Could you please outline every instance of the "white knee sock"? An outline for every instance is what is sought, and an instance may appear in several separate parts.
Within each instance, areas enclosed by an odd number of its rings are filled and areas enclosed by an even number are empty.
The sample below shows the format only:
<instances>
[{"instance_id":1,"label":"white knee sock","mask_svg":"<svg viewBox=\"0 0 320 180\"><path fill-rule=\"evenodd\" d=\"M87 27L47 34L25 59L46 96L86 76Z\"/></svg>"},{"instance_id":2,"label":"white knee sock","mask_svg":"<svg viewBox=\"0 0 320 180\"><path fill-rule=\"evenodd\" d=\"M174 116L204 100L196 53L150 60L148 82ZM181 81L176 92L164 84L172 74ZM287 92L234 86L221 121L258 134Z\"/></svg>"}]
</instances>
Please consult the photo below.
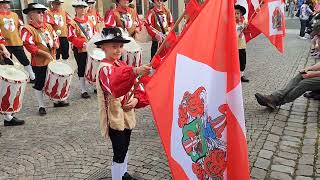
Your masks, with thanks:
<instances>
[{"instance_id":1,"label":"white knee sock","mask_svg":"<svg viewBox=\"0 0 320 180\"><path fill-rule=\"evenodd\" d=\"M128 154L127 152L125 159L124 158L124 162L123 165L124 163L123 168L123 174L122 172L123 176L125 172L126 173L128 169Z\"/></svg>"},{"instance_id":2,"label":"white knee sock","mask_svg":"<svg viewBox=\"0 0 320 180\"><path fill-rule=\"evenodd\" d=\"M85 78L84 77L80 77L80 83L81 93L87 92L86 87Z\"/></svg>"},{"instance_id":3,"label":"white knee sock","mask_svg":"<svg viewBox=\"0 0 320 180\"><path fill-rule=\"evenodd\" d=\"M11 121L13 118L12 113L8 113L4 114L5 118L4 117L5 121Z\"/></svg>"},{"instance_id":4,"label":"white knee sock","mask_svg":"<svg viewBox=\"0 0 320 180\"><path fill-rule=\"evenodd\" d=\"M35 79L35 75L32 69L31 65L27 65L29 66L24 66L25 69L28 73L31 80L34 80Z\"/></svg>"},{"instance_id":5,"label":"white knee sock","mask_svg":"<svg viewBox=\"0 0 320 180\"><path fill-rule=\"evenodd\" d=\"M42 107L44 108L45 106L44 107L43 96L43 92L41 91L35 90L35 94L38 102L39 108Z\"/></svg>"},{"instance_id":6,"label":"white knee sock","mask_svg":"<svg viewBox=\"0 0 320 180\"><path fill-rule=\"evenodd\" d=\"M244 72L242 70L241 73L241 77L244 76Z\"/></svg>"},{"instance_id":7,"label":"white knee sock","mask_svg":"<svg viewBox=\"0 0 320 180\"><path fill-rule=\"evenodd\" d=\"M122 175L122 173L123 163L120 163L112 162L111 175L112 173L112 180L122 180L123 173Z\"/></svg>"}]
</instances>

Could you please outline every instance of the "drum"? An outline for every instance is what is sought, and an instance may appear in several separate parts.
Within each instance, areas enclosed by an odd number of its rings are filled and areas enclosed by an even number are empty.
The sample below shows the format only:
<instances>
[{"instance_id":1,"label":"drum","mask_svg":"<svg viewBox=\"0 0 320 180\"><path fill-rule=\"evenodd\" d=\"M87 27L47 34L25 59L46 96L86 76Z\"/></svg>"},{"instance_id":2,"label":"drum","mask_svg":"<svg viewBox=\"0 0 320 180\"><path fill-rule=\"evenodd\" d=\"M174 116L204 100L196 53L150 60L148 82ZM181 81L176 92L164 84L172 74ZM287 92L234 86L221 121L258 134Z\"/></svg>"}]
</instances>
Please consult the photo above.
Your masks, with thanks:
<instances>
[{"instance_id":1,"label":"drum","mask_svg":"<svg viewBox=\"0 0 320 180\"><path fill-rule=\"evenodd\" d=\"M1 66L0 67L0 113L14 113L19 112L22 106L22 103L24 94L26 87L27 82L29 77L28 76L24 71L18 69L11 65L3 65Z\"/></svg>"},{"instance_id":2,"label":"drum","mask_svg":"<svg viewBox=\"0 0 320 180\"><path fill-rule=\"evenodd\" d=\"M142 65L142 49L138 43L131 37L127 37L125 38L130 40L130 42L123 45L125 50L122 56L122 60L127 63L127 65L134 67L138 67Z\"/></svg>"},{"instance_id":3,"label":"drum","mask_svg":"<svg viewBox=\"0 0 320 180\"><path fill-rule=\"evenodd\" d=\"M72 68L67 64L62 62L53 61L49 63L47 73L44 90L44 92L51 100L56 101L63 101L67 99L70 93L70 86L72 78L73 72Z\"/></svg>"},{"instance_id":4,"label":"drum","mask_svg":"<svg viewBox=\"0 0 320 180\"><path fill-rule=\"evenodd\" d=\"M90 49L90 54L88 50L88 58L85 73L85 77L90 84L94 86L96 85L96 77L97 71L99 67L101 60L103 60L105 57L105 52L99 48L92 48L94 49Z\"/></svg>"}]
</instances>

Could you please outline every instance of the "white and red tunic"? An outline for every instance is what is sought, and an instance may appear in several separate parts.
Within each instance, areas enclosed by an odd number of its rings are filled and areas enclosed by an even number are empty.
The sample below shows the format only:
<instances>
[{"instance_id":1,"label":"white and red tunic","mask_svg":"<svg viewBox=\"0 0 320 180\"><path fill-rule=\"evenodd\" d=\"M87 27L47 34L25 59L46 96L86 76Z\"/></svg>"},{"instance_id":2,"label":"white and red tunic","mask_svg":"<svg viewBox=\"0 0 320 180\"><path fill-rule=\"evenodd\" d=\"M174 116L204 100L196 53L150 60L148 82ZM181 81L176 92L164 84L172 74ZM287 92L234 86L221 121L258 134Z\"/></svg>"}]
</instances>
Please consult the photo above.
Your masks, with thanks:
<instances>
[{"instance_id":1,"label":"white and red tunic","mask_svg":"<svg viewBox=\"0 0 320 180\"><path fill-rule=\"evenodd\" d=\"M170 11L164 6L163 6L159 9L155 7L149 10L147 15L146 22L147 20L146 27L148 32L154 41L156 41L156 40L155 36L159 33L163 33L161 27L160 23L157 17L157 14L163 26L166 35L169 31L169 27L170 28L172 29L174 25L174 21Z\"/></svg>"},{"instance_id":2,"label":"white and red tunic","mask_svg":"<svg viewBox=\"0 0 320 180\"><path fill-rule=\"evenodd\" d=\"M133 67L129 66L121 61L115 61L114 63L110 63L109 59L104 59L101 63L97 74L99 81L97 81L97 85L98 97L100 112L100 120L101 128L103 136L108 137L108 129L109 127L113 129L122 131L125 129L133 129L136 124L134 109L126 112L121 107L128 101L129 95L132 91L134 86L137 82L137 77L133 71ZM139 85L139 86L134 92L134 98L138 98L138 103L135 108L141 108L147 106L149 103L144 90L143 87Z\"/></svg>"}]
</instances>

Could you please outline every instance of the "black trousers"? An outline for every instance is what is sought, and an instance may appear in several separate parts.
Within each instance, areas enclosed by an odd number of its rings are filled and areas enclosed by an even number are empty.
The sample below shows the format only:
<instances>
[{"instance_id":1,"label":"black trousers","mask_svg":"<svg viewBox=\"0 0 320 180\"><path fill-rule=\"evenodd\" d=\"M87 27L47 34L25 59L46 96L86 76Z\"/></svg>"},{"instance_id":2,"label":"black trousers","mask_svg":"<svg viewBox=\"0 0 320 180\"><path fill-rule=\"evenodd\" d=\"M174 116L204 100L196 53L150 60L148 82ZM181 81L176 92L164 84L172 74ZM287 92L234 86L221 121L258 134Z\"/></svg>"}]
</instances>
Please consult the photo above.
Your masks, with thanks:
<instances>
[{"instance_id":1,"label":"black trousers","mask_svg":"<svg viewBox=\"0 0 320 180\"><path fill-rule=\"evenodd\" d=\"M78 69L78 77L84 77L85 73L86 64L87 62L87 56L88 58L87 52L83 52L79 53L77 49L73 49L75 59L77 63Z\"/></svg>"},{"instance_id":2,"label":"black trousers","mask_svg":"<svg viewBox=\"0 0 320 180\"><path fill-rule=\"evenodd\" d=\"M130 139L132 130L126 129L123 130L125 131L120 131L109 128L109 136L111 140L112 144L113 152L113 161L117 163L123 163L127 153L130 142Z\"/></svg>"},{"instance_id":3,"label":"black trousers","mask_svg":"<svg viewBox=\"0 0 320 180\"><path fill-rule=\"evenodd\" d=\"M151 60L157 51L158 49L158 41L152 41L151 52Z\"/></svg>"},{"instance_id":4,"label":"black trousers","mask_svg":"<svg viewBox=\"0 0 320 180\"><path fill-rule=\"evenodd\" d=\"M300 32L300 37L304 37L305 35L305 30L307 26L308 20L301 20L300 18L300 25L301 23Z\"/></svg>"},{"instance_id":5,"label":"black trousers","mask_svg":"<svg viewBox=\"0 0 320 180\"><path fill-rule=\"evenodd\" d=\"M11 59L12 58L12 54L14 55L23 66L27 66L30 65L30 61L28 59L23 48L23 46L6 46L7 49L11 55Z\"/></svg>"},{"instance_id":6,"label":"black trousers","mask_svg":"<svg viewBox=\"0 0 320 180\"><path fill-rule=\"evenodd\" d=\"M42 67L33 66L32 68L35 74L35 82L33 88L39 91L42 91L45 84L46 77L47 71L47 66L40 66Z\"/></svg>"},{"instance_id":7,"label":"black trousers","mask_svg":"<svg viewBox=\"0 0 320 180\"><path fill-rule=\"evenodd\" d=\"M246 67L246 49L239 49L238 52L239 50L239 55L240 67L240 71L244 71Z\"/></svg>"},{"instance_id":8,"label":"black trousers","mask_svg":"<svg viewBox=\"0 0 320 180\"><path fill-rule=\"evenodd\" d=\"M2 59L4 60L0 60L0 65L14 65L14 64L10 59L6 58Z\"/></svg>"},{"instance_id":9,"label":"black trousers","mask_svg":"<svg viewBox=\"0 0 320 180\"><path fill-rule=\"evenodd\" d=\"M67 38L68 37L59 37L60 42L60 46L58 50L57 48L56 60L57 58L57 60L61 58L59 57L62 57L62 59L67 60L69 57L69 42Z\"/></svg>"}]
</instances>

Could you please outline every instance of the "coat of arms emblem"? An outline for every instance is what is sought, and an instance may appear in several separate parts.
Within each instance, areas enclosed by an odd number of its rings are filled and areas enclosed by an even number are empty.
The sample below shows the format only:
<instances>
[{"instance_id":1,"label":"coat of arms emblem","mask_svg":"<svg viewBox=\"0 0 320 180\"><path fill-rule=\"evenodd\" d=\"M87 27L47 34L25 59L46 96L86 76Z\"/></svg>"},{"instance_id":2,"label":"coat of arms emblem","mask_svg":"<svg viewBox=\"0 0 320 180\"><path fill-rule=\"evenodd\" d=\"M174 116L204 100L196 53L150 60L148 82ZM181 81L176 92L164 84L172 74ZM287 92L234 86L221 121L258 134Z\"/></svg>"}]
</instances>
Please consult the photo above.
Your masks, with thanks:
<instances>
[{"instance_id":1,"label":"coat of arms emblem","mask_svg":"<svg viewBox=\"0 0 320 180\"><path fill-rule=\"evenodd\" d=\"M64 25L64 21L62 16L60 15L54 15L54 20L56 25L60 27L62 27Z\"/></svg>"},{"instance_id":2,"label":"coat of arms emblem","mask_svg":"<svg viewBox=\"0 0 320 180\"><path fill-rule=\"evenodd\" d=\"M273 29L277 29L279 32L282 28L282 24L283 18L282 12L278 6L273 12L272 19L272 27Z\"/></svg>"},{"instance_id":3,"label":"coat of arms emblem","mask_svg":"<svg viewBox=\"0 0 320 180\"><path fill-rule=\"evenodd\" d=\"M11 32L13 32L14 31L16 27L15 26L14 20L11 18L3 18L4 26L5 29Z\"/></svg>"},{"instance_id":4,"label":"coat of arms emblem","mask_svg":"<svg viewBox=\"0 0 320 180\"><path fill-rule=\"evenodd\" d=\"M121 14L121 19L124 24L125 28L131 28L133 24L133 20L131 14L127 13L128 14Z\"/></svg>"},{"instance_id":5,"label":"coat of arms emblem","mask_svg":"<svg viewBox=\"0 0 320 180\"><path fill-rule=\"evenodd\" d=\"M193 171L199 179L209 179L220 180L224 179L224 174L226 167L226 145L222 138L222 134L226 126L226 109L228 108L227 103L219 106L218 110L221 114L214 118L208 114L207 105L207 95L205 87L200 87L193 93L185 92L183 97L179 106L179 110L178 125L181 129L183 136L181 142L186 153L191 159L193 163L192 168Z\"/></svg>"}]
</instances>

